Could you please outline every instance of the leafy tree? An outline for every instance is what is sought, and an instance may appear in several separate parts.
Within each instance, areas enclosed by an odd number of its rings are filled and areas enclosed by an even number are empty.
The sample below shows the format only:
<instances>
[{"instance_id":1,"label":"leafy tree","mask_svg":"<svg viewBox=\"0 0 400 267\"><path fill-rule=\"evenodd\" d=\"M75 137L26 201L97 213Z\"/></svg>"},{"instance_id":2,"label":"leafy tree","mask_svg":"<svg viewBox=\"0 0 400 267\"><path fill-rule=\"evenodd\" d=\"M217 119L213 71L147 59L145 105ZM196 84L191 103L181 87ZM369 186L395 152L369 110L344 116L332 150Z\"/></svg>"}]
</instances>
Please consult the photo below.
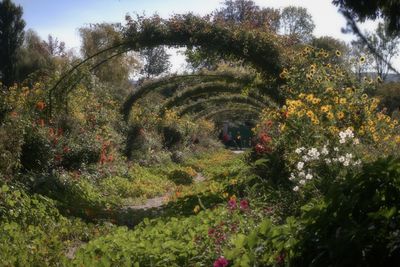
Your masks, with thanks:
<instances>
[{"instance_id":1,"label":"leafy tree","mask_svg":"<svg viewBox=\"0 0 400 267\"><path fill-rule=\"evenodd\" d=\"M283 9L281 15L281 29L284 34L297 39L301 42L308 42L312 38L312 34L315 27L315 25L312 19L312 16L308 13L307 9L302 7L288 6Z\"/></svg>"},{"instance_id":2,"label":"leafy tree","mask_svg":"<svg viewBox=\"0 0 400 267\"><path fill-rule=\"evenodd\" d=\"M127 53L112 57L114 52L106 52L96 57L94 64L100 64L94 71L95 75L99 78L100 81L119 87L126 87L131 73L136 66L137 61L133 54ZM122 39L122 25L117 24L100 23L102 24L91 24L87 27L81 28L79 30L82 40L81 52L85 58L86 58L98 52L121 43Z\"/></svg>"},{"instance_id":3,"label":"leafy tree","mask_svg":"<svg viewBox=\"0 0 400 267\"><path fill-rule=\"evenodd\" d=\"M65 42L61 41L61 43L56 37L55 39L52 35L48 35L48 37L47 41L43 41L44 46L45 46L50 54L50 55L55 56L59 56L63 57L66 56L66 51Z\"/></svg>"},{"instance_id":4,"label":"leafy tree","mask_svg":"<svg viewBox=\"0 0 400 267\"><path fill-rule=\"evenodd\" d=\"M217 10L213 13L213 19L216 24L226 24L229 26L239 27L249 29L256 29L259 31L271 31L276 32L279 30L280 22L280 12L278 9L270 8L262 8L258 6L251 0L225 0L221 9ZM188 49L185 53L189 67L194 70L205 68L209 70L215 70L222 59L218 54L201 48L196 47L192 49ZM228 58L223 59L230 61L232 60Z\"/></svg>"},{"instance_id":5,"label":"leafy tree","mask_svg":"<svg viewBox=\"0 0 400 267\"><path fill-rule=\"evenodd\" d=\"M23 45L19 49L17 54L15 72L16 70L16 76L15 74L16 81L21 82L25 80L28 76L38 71L42 74L51 70L54 69L54 66L51 54L49 52L41 39L35 31L29 29L25 34L24 41Z\"/></svg>"},{"instance_id":6,"label":"leafy tree","mask_svg":"<svg viewBox=\"0 0 400 267\"><path fill-rule=\"evenodd\" d=\"M369 18L374 20L381 17L388 23L388 30L390 33L399 34L400 32L400 2L391 0L370 1L350 0L333 0L332 2L341 9L342 12L346 12L350 14L352 18L362 22Z\"/></svg>"},{"instance_id":7,"label":"leafy tree","mask_svg":"<svg viewBox=\"0 0 400 267\"><path fill-rule=\"evenodd\" d=\"M144 62L143 69L142 67L141 73L147 78L158 76L164 73L170 69L171 65L169 61L170 56L162 45L157 47L144 49L140 52L140 56Z\"/></svg>"},{"instance_id":8,"label":"leafy tree","mask_svg":"<svg viewBox=\"0 0 400 267\"><path fill-rule=\"evenodd\" d=\"M373 53L374 60L375 70L379 77L385 80L390 69L389 65L392 59L399 54L400 50L398 43L400 40L400 36L396 36L389 33L388 30L387 25L383 24L384 23L379 23L375 32L367 34L367 39L369 43L374 49L375 51L379 51L380 54Z\"/></svg>"},{"instance_id":9,"label":"leafy tree","mask_svg":"<svg viewBox=\"0 0 400 267\"><path fill-rule=\"evenodd\" d=\"M0 65L1 79L3 83L7 86L11 85L15 79L15 65L17 53L18 48L22 45L24 36L24 31L25 23L22 18L23 10L21 6L17 6L9 0L3 0L0 4Z\"/></svg>"},{"instance_id":10,"label":"leafy tree","mask_svg":"<svg viewBox=\"0 0 400 267\"><path fill-rule=\"evenodd\" d=\"M255 4L252 0L225 0L224 5L221 9L216 11L214 15L214 19L219 22L225 22L229 23L245 25L252 28L266 28L269 30L277 31L279 28L280 18L280 14L279 10L271 8L261 8Z\"/></svg>"}]
</instances>

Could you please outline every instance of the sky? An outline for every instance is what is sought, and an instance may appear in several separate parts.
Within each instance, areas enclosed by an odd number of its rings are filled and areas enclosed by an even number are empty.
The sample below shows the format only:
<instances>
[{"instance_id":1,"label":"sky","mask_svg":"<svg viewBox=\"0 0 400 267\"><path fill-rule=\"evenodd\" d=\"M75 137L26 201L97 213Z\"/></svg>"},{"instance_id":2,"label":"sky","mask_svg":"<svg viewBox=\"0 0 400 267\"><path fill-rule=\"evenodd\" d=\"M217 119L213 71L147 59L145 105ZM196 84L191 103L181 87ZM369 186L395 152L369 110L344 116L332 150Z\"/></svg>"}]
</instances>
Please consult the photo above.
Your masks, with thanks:
<instances>
[{"instance_id":1,"label":"sky","mask_svg":"<svg viewBox=\"0 0 400 267\"><path fill-rule=\"evenodd\" d=\"M221 7L222 0L67 0L14 0L15 3L21 5L24 10L24 18L27 23L27 28L33 28L44 40L50 34L65 42L68 48L71 48L78 52L80 44L78 29L91 23L100 23L104 22L115 23L119 22L124 23L124 18L127 13L133 15L136 13L150 15L156 13L165 18L169 17L170 15L190 12L201 15L205 15ZM355 38L352 34L344 34L340 31L346 24L344 18L337 12L337 8L331 4L331 0L252 0L261 7L266 7L283 8L288 5L305 7L312 16L316 27L313 34L318 37L323 36L331 36L349 42ZM173 64L173 71L178 71L184 64L184 56L177 54L175 50L170 50L173 54L171 60ZM373 31L377 22L368 22L360 27L365 30ZM393 62L396 68L400 70L400 57Z\"/></svg>"}]
</instances>

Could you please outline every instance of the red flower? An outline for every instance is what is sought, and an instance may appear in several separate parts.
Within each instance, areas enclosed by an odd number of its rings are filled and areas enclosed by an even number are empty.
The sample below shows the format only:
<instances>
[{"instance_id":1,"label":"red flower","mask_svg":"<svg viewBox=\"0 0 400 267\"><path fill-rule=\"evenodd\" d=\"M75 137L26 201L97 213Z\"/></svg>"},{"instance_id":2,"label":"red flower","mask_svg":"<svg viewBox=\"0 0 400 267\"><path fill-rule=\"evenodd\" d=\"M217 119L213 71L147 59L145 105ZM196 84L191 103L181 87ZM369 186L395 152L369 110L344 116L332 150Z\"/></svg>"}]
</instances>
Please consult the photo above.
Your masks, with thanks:
<instances>
[{"instance_id":1,"label":"red flower","mask_svg":"<svg viewBox=\"0 0 400 267\"><path fill-rule=\"evenodd\" d=\"M243 210L247 210L249 208L249 204L248 200L244 199L240 201L240 209Z\"/></svg>"},{"instance_id":2,"label":"red flower","mask_svg":"<svg viewBox=\"0 0 400 267\"><path fill-rule=\"evenodd\" d=\"M260 154L264 152L265 152L266 149L265 148L262 144L257 144L255 147L256 152Z\"/></svg>"},{"instance_id":3,"label":"red flower","mask_svg":"<svg viewBox=\"0 0 400 267\"><path fill-rule=\"evenodd\" d=\"M222 256L220 257L214 262L213 266L216 267L224 267L228 266L229 263L227 259L226 259Z\"/></svg>"},{"instance_id":4,"label":"red flower","mask_svg":"<svg viewBox=\"0 0 400 267\"><path fill-rule=\"evenodd\" d=\"M66 153L67 153L71 150L70 149L68 146L64 146L63 148L63 152Z\"/></svg>"},{"instance_id":5,"label":"red flower","mask_svg":"<svg viewBox=\"0 0 400 267\"><path fill-rule=\"evenodd\" d=\"M228 207L232 210L236 209L237 207L237 203L235 199L231 198L228 202Z\"/></svg>"},{"instance_id":6,"label":"red flower","mask_svg":"<svg viewBox=\"0 0 400 267\"><path fill-rule=\"evenodd\" d=\"M263 143L267 143L271 142L272 138L267 134L265 133L261 133L260 136L260 141Z\"/></svg>"}]
</instances>

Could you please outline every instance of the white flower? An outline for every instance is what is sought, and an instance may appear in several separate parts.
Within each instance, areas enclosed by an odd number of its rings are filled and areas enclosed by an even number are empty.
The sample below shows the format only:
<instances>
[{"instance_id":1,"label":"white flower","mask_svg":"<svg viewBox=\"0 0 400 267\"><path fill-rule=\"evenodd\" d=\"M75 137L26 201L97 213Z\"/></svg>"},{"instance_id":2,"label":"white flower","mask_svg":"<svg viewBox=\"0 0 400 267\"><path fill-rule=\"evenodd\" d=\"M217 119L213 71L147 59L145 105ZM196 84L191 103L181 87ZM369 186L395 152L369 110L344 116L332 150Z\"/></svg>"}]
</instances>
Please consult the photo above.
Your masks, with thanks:
<instances>
[{"instance_id":1,"label":"white flower","mask_svg":"<svg viewBox=\"0 0 400 267\"><path fill-rule=\"evenodd\" d=\"M312 148L308 151L307 155L311 157L311 159L318 159L320 155L320 154L316 148Z\"/></svg>"},{"instance_id":2,"label":"white flower","mask_svg":"<svg viewBox=\"0 0 400 267\"><path fill-rule=\"evenodd\" d=\"M354 146L355 145L358 145L360 142L358 138L355 138L353 141Z\"/></svg>"},{"instance_id":3,"label":"white flower","mask_svg":"<svg viewBox=\"0 0 400 267\"><path fill-rule=\"evenodd\" d=\"M341 131L340 133L339 131L339 135L340 139L345 139L347 136L346 132Z\"/></svg>"},{"instance_id":4,"label":"white flower","mask_svg":"<svg viewBox=\"0 0 400 267\"><path fill-rule=\"evenodd\" d=\"M306 148L303 147L299 147L301 148L298 148L294 151L298 154L302 154L300 153Z\"/></svg>"},{"instance_id":5,"label":"white flower","mask_svg":"<svg viewBox=\"0 0 400 267\"><path fill-rule=\"evenodd\" d=\"M321 153L323 155L328 155L329 153L328 149L327 149L326 145L322 148Z\"/></svg>"},{"instance_id":6,"label":"white flower","mask_svg":"<svg viewBox=\"0 0 400 267\"><path fill-rule=\"evenodd\" d=\"M334 162L337 162L339 160L336 158L332 158L333 163Z\"/></svg>"},{"instance_id":7,"label":"white flower","mask_svg":"<svg viewBox=\"0 0 400 267\"><path fill-rule=\"evenodd\" d=\"M327 158L326 160L325 158L325 162L328 164L330 164L332 162L331 159Z\"/></svg>"},{"instance_id":8,"label":"white flower","mask_svg":"<svg viewBox=\"0 0 400 267\"><path fill-rule=\"evenodd\" d=\"M302 157L302 158L304 162L307 162L311 159L307 156L305 155L303 156Z\"/></svg>"},{"instance_id":9,"label":"white flower","mask_svg":"<svg viewBox=\"0 0 400 267\"><path fill-rule=\"evenodd\" d=\"M345 160L343 163L343 166L347 166L345 167L349 166L350 163L349 160Z\"/></svg>"},{"instance_id":10,"label":"white flower","mask_svg":"<svg viewBox=\"0 0 400 267\"><path fill-rule=\"evenodd\" d=\"M307 174L305 178L308 180L311 180L313 177L313 175L309 174ZM300 182L301 182L301 181L300 180Z\"/></svg>"},{"instance_id":11,"label":"white flower","mask_svg":"<svg viewBox=\"0 0 400 267\"><path fill-rule=\"evenodd\" d=\"M302 185L304 185L306 182L306 180L303 180L303 179L298 182Z\"/></svg>"},{"instance_id":12,"label":"white flower","mask_svg":"<svg viewBox=\"0 0 400 267\"><path fill-rule=\"evenodd\" d=\"M342 156L338 158L338 161L342 163L346 160L344 156Z\"/></svg>"},{"instance_id":13,"label":"white flower","mask_svg":"<svg viewBox=\"0 0 400 267\"><path fill-rule=\"evenodd\" d=\"M301 161L297 163L297 168L299 171L303 169L304 165L304 162L301 162Z\"/></svg>"},{"instance_id":14,"label":"white flower","mask_svg":"<svg viewBox=\"0 0 400 267\"><path fill-rule=\"evenodd\" d=\"M344 139L340 139L339 142L341 144L343 144L347 141Z\"/></svg>"},{"instance_id":15,"label":"white flower","mask_svg":"<svg viewBox=\"0 0 400 267\"><path fill-rule=\"evenodd\" d=\"M347 159L349 159L353 158L353 155L350 153L346 153L346 155L345 155Z\"/></svg>"},{"instance_id":16,"label":"white flower","mask_svg":"<svg viewBox=\"0 0 400 267\"><path fill-rule=\"evenodd\" d=\"M356 166L361 164L361 160L358 160L354 162L353 165Z\"/></svg>"},{"instance_id":17,"label":"white flower","mask_svg":"<svg viewBox=\"0 0 400 267\"><path fill-rule=\"evenodd\" d=\"M293 189L293 191L297 192L299 189L298 185L297 187L296 185Z\"/></svg>"},{"instance_id":18,"label":"white flower","mask_svg":"<svg viewBox=\"0 0 400 267\"><path fill-rule=\"evenodd\" d=\"M299 173L299 177L305 177L306 176L305 171L304 173L303 171Z\"/></svg>"},{"instance_id":19,"label":"white flower","mask_svg":"<svg viewBox=\"0 0 400 267\"><path fill-rule=\"evenodd\" d=\"M339 151L339 148L338 147L334 147L334 151L337 151L335 152Z\"/></svg>"},{"instance_id":20,"label":"white flower","mask_svg":"<svg viewBox=\"0 0 400 267\"><path fill-rule=\"evenodd\" d=\"M290 181L293 181L295 178L295 176L292 172L289 178Z\"/></svg>"},{"instance_id":21,"label":"white flower","mask_svg":"<svg viewBox=\"0 0 400 267\"><path fill-rule=\"evenodd\" d=\"M346 133L347 137L352 138L354 137L354 135L353 131L349 128L348 128L345 133Z\"/></svg>"}]
</instances>

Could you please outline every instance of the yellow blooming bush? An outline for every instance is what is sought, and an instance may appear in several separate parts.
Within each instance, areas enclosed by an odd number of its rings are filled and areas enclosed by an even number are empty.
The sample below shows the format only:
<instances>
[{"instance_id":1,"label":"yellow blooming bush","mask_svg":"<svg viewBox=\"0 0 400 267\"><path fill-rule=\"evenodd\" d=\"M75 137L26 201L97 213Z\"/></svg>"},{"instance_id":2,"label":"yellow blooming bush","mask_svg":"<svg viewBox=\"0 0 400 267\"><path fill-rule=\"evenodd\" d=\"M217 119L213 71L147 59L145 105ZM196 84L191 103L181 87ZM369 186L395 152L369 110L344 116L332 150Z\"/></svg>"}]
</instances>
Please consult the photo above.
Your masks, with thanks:
<instances>
[{"instance_id":1,"label":"yellow blooming bush","mask_svg":"<svg viewBox=\"0 0 400 267\"><path fill-rule=\"evenodd\" d=\"M279 123L279 139L292 147L322 143L335 137L341 131L350 128L359 139L371 149L371 145L376 152L389 154L395 152L400 140L398 121L379 110L379 100L368 96L366 92L370 90L376 81L372 81L357 83L351 72L344 65L334 64L335 58L342 56L339 50L332 56L323 50L317 50L311 47L305 47L301 52L293 52L291 59L293 66L282 70L281 77L287 82L281 88L286 100L283 106L279 110L268 109L263 112L261 122L273 121ZM256 132L263 131L261 123L255 128Z\"/></svg>"},{"instance_id":2,"label":"yellow blooming bush","mask_svg":"<svg viewBox=\"0 0 400 267\"><path fill-rule=\"evenodd\" d=\"M285 101L279 109L269 108L265 109L261 115L261 121L254 129L258 137L257 143L254 150L259 157L267 157L269 162L284 162L282 168L287 170L290 180L300 183L293 188L296 191L311 180L321 176L326 178L331 175L332 180L339 175L344 177L347 169L355 170L363 163L373 161L380 157L397 154L400 143L400 128L397 120L390 117L382 110L378 99L368 96L367 92L371 90L377 81L370 80L358 82L352 73L345 66L335 62L335 58L340 57L341 53L336 53L332 56L321 50L307 47L303 50L293 54L291 61L292 67L287 67L282 71L281 76L286 82L281 88ZM350 136L353 141L345 140L342 136Z\"/></svg>"}]
</instances>

